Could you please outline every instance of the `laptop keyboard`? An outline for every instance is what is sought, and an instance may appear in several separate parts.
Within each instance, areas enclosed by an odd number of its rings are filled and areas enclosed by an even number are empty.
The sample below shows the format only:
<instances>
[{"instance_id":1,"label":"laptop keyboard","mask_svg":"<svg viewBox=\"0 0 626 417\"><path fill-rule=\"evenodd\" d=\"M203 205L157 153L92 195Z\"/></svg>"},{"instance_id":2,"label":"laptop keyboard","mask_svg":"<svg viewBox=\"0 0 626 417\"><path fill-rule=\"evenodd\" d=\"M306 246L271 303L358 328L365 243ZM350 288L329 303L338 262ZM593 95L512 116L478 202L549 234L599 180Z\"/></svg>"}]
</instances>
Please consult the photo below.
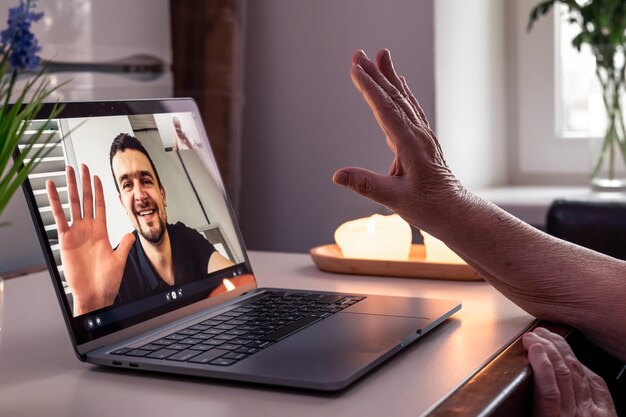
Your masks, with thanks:
<instances>
[{"instance_id":1,"label":"laptop keyboard","mask_svg":"<svg viewBox=\"0 0 626 417\"><path fill-rule=\"evenodd\" d=\"M235 308L217 316L193 325L134 349L122 348L109 353L113 355L132 357L142 357L172 361L228 366L244 359L253 354L274 344L287 337L366 298L358 296L317 293L293 292L268 292L266 296Z\"/></svg>"}]
</instances>

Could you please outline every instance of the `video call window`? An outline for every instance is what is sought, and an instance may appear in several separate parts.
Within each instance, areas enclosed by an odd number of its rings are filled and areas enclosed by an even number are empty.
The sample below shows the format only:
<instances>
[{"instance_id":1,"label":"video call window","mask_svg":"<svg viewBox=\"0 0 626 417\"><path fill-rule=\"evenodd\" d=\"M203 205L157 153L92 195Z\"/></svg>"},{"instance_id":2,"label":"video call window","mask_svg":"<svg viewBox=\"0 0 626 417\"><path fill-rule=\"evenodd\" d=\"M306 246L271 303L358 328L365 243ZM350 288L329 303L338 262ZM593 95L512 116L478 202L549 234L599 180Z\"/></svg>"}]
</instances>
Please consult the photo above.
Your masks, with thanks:
<instances>
[{"instance_id":1,"label":"video call window","mask_svg":"<svg viewBox=\"0 0 626 417\"><path fill-rule=\"evenodd\" d=\"M42 123L48 123L46 133L54 135L56 140L49 154L29 177L35 200L73 315L77 316L130 304L156 294L176 297L186 285L202 281L212 296L248 283L248 279L236 275L227 280L215 273L246 261L223 194L223 190L210 150L200 135L192 113L164 113L142 115L60 119L49 121L32 121L30 132Z\"/></svg>"}]
</instances>

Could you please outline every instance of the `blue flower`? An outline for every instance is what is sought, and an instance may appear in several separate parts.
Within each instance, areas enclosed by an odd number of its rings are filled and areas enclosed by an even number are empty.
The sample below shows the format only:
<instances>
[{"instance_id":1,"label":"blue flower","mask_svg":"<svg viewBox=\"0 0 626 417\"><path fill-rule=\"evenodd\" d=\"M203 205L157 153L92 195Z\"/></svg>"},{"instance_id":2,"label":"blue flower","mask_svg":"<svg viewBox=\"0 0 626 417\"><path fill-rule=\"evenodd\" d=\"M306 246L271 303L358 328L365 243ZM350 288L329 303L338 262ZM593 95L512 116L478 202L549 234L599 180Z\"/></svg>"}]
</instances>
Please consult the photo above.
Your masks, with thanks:
<instances>
[{"instance_id":1,"label":"blue flower","mask_svg":"<svg viewBox=\"0 0 626 417\"><path fill-rule=\"evenodd\" d=\"M36 0L20 0L19 5L9 9L9 14L7 23L8 27L0 33L0 40L3 53L9 53L8 60L9 64L13 69L20 70L33 70L37 68L40 63L40 58L37 54L41 49L35 36L30 30L32 22L36 22L42 18L43 12L39 13L35 12Z\"/></svg>"}]
</instances>

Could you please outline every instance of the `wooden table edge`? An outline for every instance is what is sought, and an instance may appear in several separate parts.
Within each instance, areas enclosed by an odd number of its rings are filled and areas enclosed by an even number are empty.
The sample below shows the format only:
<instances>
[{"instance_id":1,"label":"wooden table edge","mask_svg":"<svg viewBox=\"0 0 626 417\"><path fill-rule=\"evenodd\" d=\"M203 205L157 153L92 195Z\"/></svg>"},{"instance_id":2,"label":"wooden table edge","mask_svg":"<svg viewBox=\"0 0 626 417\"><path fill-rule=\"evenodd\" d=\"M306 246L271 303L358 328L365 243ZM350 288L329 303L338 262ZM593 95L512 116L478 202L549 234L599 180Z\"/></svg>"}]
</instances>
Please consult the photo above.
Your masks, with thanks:
<instances>
[{"instance_id":1,"label":"wooden table edge","mask_svg":"<svg viewBox=\"0 0 626 417\"><path fill-rule=\"evenodd\" d=\"M429 417L444 417L455 416L459 417L480 416L526 416L531 414L531 405L530 401L532 390L532 371L527 359L527 353L522 343L521 336L478 371L426 414ZM545 321L536 321L529 330L539 327L543 327L562 336L566 339L572 335L573 329L563 325Z\"/></svg>"}]
</instances>

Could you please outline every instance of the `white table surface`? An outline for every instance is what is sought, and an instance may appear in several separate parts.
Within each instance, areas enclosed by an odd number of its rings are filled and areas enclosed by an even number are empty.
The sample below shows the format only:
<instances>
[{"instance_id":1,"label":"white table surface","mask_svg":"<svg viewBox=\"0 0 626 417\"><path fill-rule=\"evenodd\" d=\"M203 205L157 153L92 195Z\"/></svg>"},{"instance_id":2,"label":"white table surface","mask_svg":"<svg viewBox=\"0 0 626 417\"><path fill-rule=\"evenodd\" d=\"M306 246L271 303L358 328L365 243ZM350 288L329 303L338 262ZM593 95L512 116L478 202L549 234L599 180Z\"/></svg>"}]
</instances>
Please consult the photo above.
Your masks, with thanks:
<instances>
[{"instance_id":1,"label":"white table surface","mask_svg":"<svg viewBox=\"0 0 626 417\"><path fill-rule=\"evenodd\" d=\"M248 384L228 383L213 380L108 369L80 362L74 354L48 274L43 272L6 281L3 307L4 319L0 337L0 416L152 416L360 416L418 416L424 413L520 335L535 320L484 282L467 282L371 277L328 274L318 270L308 255L261 252L250 252L251 262L260 286L458 299L463 303L463 309L442 325L344 391L328 394Z\"/></svg>"}]
</instances>

